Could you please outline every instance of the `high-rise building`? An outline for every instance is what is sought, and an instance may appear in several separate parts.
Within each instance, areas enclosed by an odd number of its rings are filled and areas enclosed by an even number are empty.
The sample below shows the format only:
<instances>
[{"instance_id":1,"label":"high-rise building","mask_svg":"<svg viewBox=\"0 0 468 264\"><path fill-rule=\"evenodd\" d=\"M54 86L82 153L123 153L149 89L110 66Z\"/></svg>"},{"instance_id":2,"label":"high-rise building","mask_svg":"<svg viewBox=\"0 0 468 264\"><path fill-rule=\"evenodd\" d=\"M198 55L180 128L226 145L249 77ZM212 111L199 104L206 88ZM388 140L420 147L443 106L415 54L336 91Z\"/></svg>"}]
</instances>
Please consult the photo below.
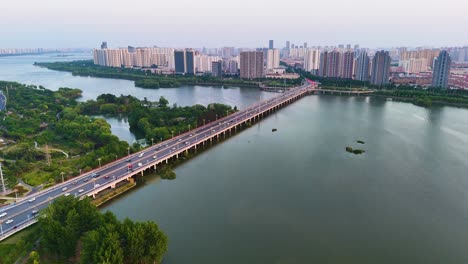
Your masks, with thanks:
<instances>
[{"instance_id":1,"label":"high-rise building","mask_svg":"<svg viewBox=\"0 0 468 264\"><path fill-rule=\"evenodd\" d=\"M443 89L447 89L448 87L448 82L450 73L451 63L451 58L449 54L446 50L444 50L439 53L439 56L435 59L433 68L432 85L434 87Z\"/></svg>"},{"instance_id":2,"label":"high-rise building","mask_svg":"<svg viewBox=\"0 0 468 264\"><path fill-rule=\"evenodd\" d=\"M222 61L213 61L212 64L212 76L214 77L218 77L218 78L222 77Z\"/></svg>"},{"instance_id":3,"label":"high-rise building","mask_svg":"<svg viewBox=\"0 0 468 264\"><path fill-rule=\"evenodd\" d=\"M340 77L343 78L347 79L351 79L353 78L354 68L354 53L352 50L348 50L344 52L341 57L342 59L340 60L341 64Z\"/></svg>"},{"instance_id":4,"label":"high-rise building","mask_svg":"<svg viewBox=\"0 0 468 264\"><path fill-rule=\"evenodd\" d=\"M288 49L289 51L290 47L290 41L286 41L286 49Z\"/></svg>"},{"instance_id":5,"label":"high-rise building","mask_svg":"<svg viewBox=\"0 0 468 264\"><path fill-rule=\"evenodd\" d=\"M240 77L243 78L250 79L259 78L263 77L264 73L263 66L263 52L261 51L245 51L240 53Z\"/></svg>"},{"instance_id":6,"label":"high-rise building","mask_svg":"<svg viewBox=\"0 0 468 264\"><path fill-rule=\"evenodd\" d=\"M307 43L307 41L306 43L305 41L303 46L306 50L308 46Z\"/></svg>"},{"instance_id":7,"label":"high-rise building","mask_svg":"<svg viewBox=\"0 0 468 264\"><path fill-rule=\"evenodd\" d=\"M328 76L328 71L327 73L328 67L328 60L329 52L327 51L325 51L321 53L320 58L319 72L319 76L325 77Z\"/></svg>"},{"instance_id":8,"label":"high-rise building","mask_svg":"<svg viewBox=\"0 0 468 264\"><path fill-rule=\"evenodd\" d=\"M382 51L377 51L373 59L372 60L371 78L370 83L374 85L381 86L388 84L389 79L390 65L391 59L388 51L386 51L380 50Z\"/></svg>"},{"instance_id":9,"label":"high-rise building","mask_svg":"<svg viewBox=\"0 0 468 264\"><path fill-rule=\"evenodd\" d=\"M314 71L314 72L319 69L320 59L320 54L318 49L307 49L306 52L304 59L304 70L311 72Z\"/></svg>"},{"instance_id":10,"label":"high-rise building","mask_svg":"<svg viewBox=\"0 0 468 264\"><path fill-rule=\"evenodd\" d=\"M194 55L195 55L193 50L178 50L174 52L175 68L175 72L178 74L182 74L193 75L195 72L195 66Z\"/></svg>"},{"instance_id":11,"label":"high-rise building","mask_svg":"<svg viewBox=\"0 0 468 264\"><path fill-rule=\"evenodd\" d=\"M269 40L269 49L274 49L274 40Z\"/></svg>"},{"instance_id":12,"label":"high-rise building","mask_svg":"<svg viewBox=\"0 0 468 264\"><path fill-rule=\"evenodd\" d=\"M361 81L369 81L370 73L369 75L370 61L369 57L365 51L361 51L358 56L356 60L355 69L355 79Z\"/></svg>"},{"instance_id":13,"label":"high-rise building","mask_svg":"<svg viewBox=\"0 0 468 264\"><path fill-rule=\"evenodd\" d=\"M336 50L328 53L327 72L327 77L338 78L340 77L340 66L341 64L340 59L342 59L341 57L341 53L338 51Z\"/></svg>"},{"instance_id":14,"label":"high-rise building","mask_svg":"<svg viewBox=\"0 0 468 264\"><path fill-rule=\"evenodd\" d=\"M271 70L279 67L280 61L279 50L277 49L269 49L267 52L267 70Z\"/></svg>"},{"instance_id":15,"label":"high-rise building","mask_svg":"<svg viewBox=\"0 0 468 264\"><path fill-rule=\"evenodd\" d=\"M233 47L223 47L222 50L222 57L225 58L230 58L235 55L235 48Z\"/></svg>"},{"instance_id":16,"label":"high-rise building","mask_svg":"<svg viewBox=\"0 0 468 264\"><path fill-rule=\"evenodd\" d=\"M107 49L108 47L107 46L107 42L105 41L103 41L101 45L101 49Z\"/></svg>"}]
</instances>

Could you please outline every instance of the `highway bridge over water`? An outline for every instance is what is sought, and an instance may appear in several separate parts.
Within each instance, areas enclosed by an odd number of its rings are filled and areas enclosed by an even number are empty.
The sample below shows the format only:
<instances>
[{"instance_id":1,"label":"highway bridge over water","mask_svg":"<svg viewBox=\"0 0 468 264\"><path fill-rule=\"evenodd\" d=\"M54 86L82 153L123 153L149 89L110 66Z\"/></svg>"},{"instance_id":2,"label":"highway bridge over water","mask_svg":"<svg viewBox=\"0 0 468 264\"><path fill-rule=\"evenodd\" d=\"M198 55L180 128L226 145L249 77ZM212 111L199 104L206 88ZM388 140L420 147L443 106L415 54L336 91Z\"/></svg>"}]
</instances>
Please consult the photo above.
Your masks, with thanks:
<instances>
[{"instance_id":1,"label":"highway bridge over water","mask_svg":"<svg viewBox=\"0 0 468 264\"><path fill-rule=\"evenodd\" d=\"M115 188L117 184L123 181L129 181L136 175L143 175L151 170L156 170L162 165L190 151L195 151L199 148L232 134L269 114L274 112L315 91L318 85L310 80L301 86L294 88L275 97L255 104L246 109L234 113L170 139L151 146L141 151L115 161L42 191L26 197L14 204L0 209L0 241L37 221L38 211L44 209L57 198L64 195L72 195L76 197L82 197L87 196L94 197L103 190Z\"/></svg>"}]
</instances>

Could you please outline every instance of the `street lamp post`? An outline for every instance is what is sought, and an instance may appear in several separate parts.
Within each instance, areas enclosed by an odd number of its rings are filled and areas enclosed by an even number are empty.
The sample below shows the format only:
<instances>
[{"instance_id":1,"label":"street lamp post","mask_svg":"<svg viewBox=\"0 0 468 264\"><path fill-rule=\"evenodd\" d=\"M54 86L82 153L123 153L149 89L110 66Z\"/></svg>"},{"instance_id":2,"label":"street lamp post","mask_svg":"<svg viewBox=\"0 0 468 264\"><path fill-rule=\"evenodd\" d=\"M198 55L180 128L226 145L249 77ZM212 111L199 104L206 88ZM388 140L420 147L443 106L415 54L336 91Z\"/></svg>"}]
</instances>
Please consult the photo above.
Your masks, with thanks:
<instances>
[{"instance_id":1,"label":"street lamp post","mask_svg":"<svg viewBox=\"0 0 468 264\"><path fill-rule=\"evenodd\" d=\"M64 174L66 173L62 172L60 173L62 178L62 182L64 182Z\"/></svg>"},{"instance_id":2,"label":"street lamp post","mask_svg":"<svg viewBox=\"0 0 468 264\"><path fill-rule=\"evenodd\" d=\"M189 133L191 129L191 127L190 123L188 126L189 128Z\"/></svg>"},{"instance_id":3,"label":"street lamp post","mask_svg":"<svg viewBox=\"0 0 468 264\"><path fill-rule=\"evenodd\" d=\"M15 203L17 203L17 194L18 190L16 188L14 189L15 195Z\"/></svg>"},{"instance_id":4,"label":"street lamp post","mask_svg":"<svg viewBox=\"0 0 468 264\"><path fill-rule=\"evenodd\" d=\"M203 125L205 125L205 119L203 119Z\"/></svg>"},{"instance_id":5,"label":"street lamp post","mask_svg":"<svg viewBox=\"0 0 468 264\"><path fill-rule=\"evenodd\" d=\"M171 131L172 135L172 139L174 136L174 131Z\"/></svg>"},{"instance_id":6,"label":"street lamp post","mask_svg":"<svg viewBox=\"0 0 468 264\"><path fill-rule=\"evenodd\" d=\"M216 121L218 117L218 116L216 113Z\"/></svg>"},{"instance_id":7,"label":"street lamp post","mask_svg":"<svg viewBox=\"0 0 468 264\"><path fill-rule=\"evenodd\" d=\"M101 158L98 158L99 166L100 168L101 166Z\"/></svg>"},{"instance_id":8,"label":"street lamp post","mask_svg":"<svg viewBox=\"0 0 468 264\"><path fill-rule=\"evenodd\" d=\"M129 156L130 154L130 147L127 147L128 153Z\"/></svg>"},{"instance_id":9,"label":"street lamp post","mask_svg":"<svg viewBox=\"0 0 468 264\"><path fill-rule=\"evenodd\" d=\"M154 144L154 138L151 138L152 144L153 146Z\"/></svg>"}]
</instances>

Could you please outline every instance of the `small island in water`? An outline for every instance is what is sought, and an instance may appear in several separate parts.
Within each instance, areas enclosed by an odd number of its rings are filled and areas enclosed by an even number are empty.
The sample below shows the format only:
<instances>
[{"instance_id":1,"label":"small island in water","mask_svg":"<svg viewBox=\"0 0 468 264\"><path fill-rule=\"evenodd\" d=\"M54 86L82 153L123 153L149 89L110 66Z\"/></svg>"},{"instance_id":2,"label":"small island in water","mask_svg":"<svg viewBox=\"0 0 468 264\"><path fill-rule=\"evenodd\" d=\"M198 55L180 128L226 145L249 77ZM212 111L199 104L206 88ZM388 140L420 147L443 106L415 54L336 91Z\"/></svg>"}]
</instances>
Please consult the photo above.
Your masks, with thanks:
<instances>
[{"instance_id":1,"label":"small island in water","mask_svg":"<svg viewBox=\"0 0 468 264\"><path fill-rule=\"evenodd\" d=\"M365 144L365 142L361 140L357 140L356 142L360 144Z\"/></svg>"},{"instance_id":2,"label":"small island in water","mask_svg":"<svg viewBox=\"0 0 468 264\"><path fill-rule=\"evenodd\" d=\"M345 148L346 151L350 153L357 154L361 154L365 152L365 150L357 149L353 149L353 148L348 146L348 147Z\"/></svg>"}]
</instances>

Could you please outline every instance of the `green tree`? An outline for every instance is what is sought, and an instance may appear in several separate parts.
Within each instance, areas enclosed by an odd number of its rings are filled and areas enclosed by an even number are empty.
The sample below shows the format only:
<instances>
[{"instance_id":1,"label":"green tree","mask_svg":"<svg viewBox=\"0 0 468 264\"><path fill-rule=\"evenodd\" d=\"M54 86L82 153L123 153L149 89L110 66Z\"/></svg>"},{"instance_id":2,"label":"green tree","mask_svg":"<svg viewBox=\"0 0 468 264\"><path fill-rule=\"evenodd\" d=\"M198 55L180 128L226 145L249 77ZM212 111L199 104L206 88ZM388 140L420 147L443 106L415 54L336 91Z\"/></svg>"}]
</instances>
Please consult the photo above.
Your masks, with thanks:
<instances>
[{"instance_id":1,"label":"green tree","mask_svg":"<svg viewBox=\"0 0 468 264\"><path fill-rule=\"evenodd\" d=\"M158 102L158 106L163 108L168 107L166 106L170 103L169 102L165 97L161 96Z\"/></svg>"}]
</instances>

